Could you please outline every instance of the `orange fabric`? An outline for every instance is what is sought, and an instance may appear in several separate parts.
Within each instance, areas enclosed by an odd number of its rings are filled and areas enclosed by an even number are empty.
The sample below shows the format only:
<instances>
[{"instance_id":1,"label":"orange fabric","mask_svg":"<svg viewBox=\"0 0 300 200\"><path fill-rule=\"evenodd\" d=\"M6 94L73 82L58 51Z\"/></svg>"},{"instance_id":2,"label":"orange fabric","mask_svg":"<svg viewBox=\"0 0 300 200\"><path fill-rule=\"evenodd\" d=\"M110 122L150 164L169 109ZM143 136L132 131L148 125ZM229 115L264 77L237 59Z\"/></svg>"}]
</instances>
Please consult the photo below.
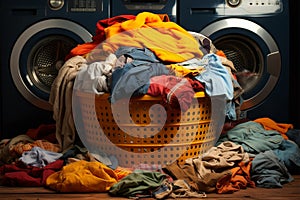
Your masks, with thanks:
<instances>
[{"instance_id":1,"label":"orange fabric","mask_svg":"<svg viewBox=\"0 0 300 200\"><path fill-rule=\"evenodd\" d=\"M217 50L216 54L219 56L226 58L226 57L225 53L221 50Z\"/></svg>"},{"instance_id":2,"label":"orange fabric","mask_svg":"<svg viewBox=\"0 0 300 200\"><path fill-rule=\"evenodd\" d=\"M62 170L54 173L49 176L46 180L46 185L50 188L56 191L63 192L107 192L113 184L117 183L118 178L114 171L103 164L99 162L90 162L83 160L79 160L81 161L74 162L64 166Z\"/></svg>"},{"instance_id":3,"label":"orange fabric","mask_svg":"<svg viewBox=\"0 0 300 200\"><path fill-rule=\"evenodd\" d=\"M118 166L114 171L116 174L118 178L118 180L120 180L133 172L134 171L130 168L126 168Z\"/></svg>"},{"instance_id":4,"label":"orange fabric","mask_svg":"<svg viewBox=\"0 0 300 200\"><path fill-rule=\"evenodd\" d=\"M114 32L113 29L115 28L118 30L114 30L117 32L119 29L119 25L123 22L128 20L135 19L136 15L120 15L118 16L117 16L105 19L99 20L96 25L96 33L92 38L92 42L89 42L82 44L77 45L76 47L71 50L69 54L66 58L66 60L77 55L83 56L88 53L93 49L99 44L104 41L107 37L105 30L106 28L111 27L110 31ZM159 18L163 21L165 22L170 21L168 15L164 14L158 14Z\"/></svg>"},{"instance_id":5,"label":"orange fabric","mask_svg":"<svg viewBox=\"0 0 300 200\"><path fill-rule=\"evenodd\" d=\"M49 142L45 140L37 140L32 143L34 144L32 145L37 146L45 150L55 152L61 152L61 149L58 144L54 144Z\"/></svg>"},{"instance_id":6,"label":"orange fabric","mask_svg":"<svg viewBox=\"0 0 300 200\"><path fill-rule=\"evenodd\" d=\"M153 51L157 57L163 61L170 62L181 62L196 57L202 58L203 54L199 48L199 45L192 35L180 26L173 22L169 21L168 15L160 15L147 12L143 12L138 14L135 18L120 22L117 22L104 29L106 40L95 46L95 42L77 46L77 48L72 50L72 55L77 54L81 55L85 53L86 59L90 62L102 60L110 53L114 53L120 46L128 46L140 48L146 47Z\"/></svg>"},{"instance_id":7,"label":"orange fabric","mask_svg":"<svg viewBox=\"0 0 300 200\"><path fill-rule=\"evenodd\" d=\"M241 189L246 189L248 185L250 187L255 187L255 182L251 180L250 172L251 166L251 162L246 163L242 162L240 162L237 167L235 167L229 170L232 172L231 175L227 175L218 180L217 184L216 185L217 193L221 194L222 193L232 193L240 190Z\"/></svg>"},{"instance_id":8,"label":"orange fabric","mask_svg":"<svg viewBox=\"0 0 300 200\"><path fill-rule=\"evenodd\" d=\"M288 130L293 128L293 125L291 124L280 123L276 123L276 122L269 118L259 118L254 120L254 122L260 123L264 128L264 129L269 130L274 130L278 131L282 135L284 139L288 139L288 136L287 138L286 133Z\"/></svg>"},{"instance_id":9,"label":"orange fabric","mask_svg":"<svg viewBox=\"0 0 300 200\"><path fill-rule=\"evenodd\" d=\"M182 62L198 56L200 58L204 55L199 48L199 45L192 35L174 22L164 22L158 15L148 12L144 12L137 15L135 19L128 20L124 22L115 24L105 29L107 39L99 45L92 51L87 56L88 61L91 62L104 59L107 53L114 53L120 46L128 46L140 48L146 47L153 51L157 57L163 61L170 62Z\"/></svg>"},{"instance_id":10,"label":"orange fabric","mask_svg":"<svg viewBox=\"0 0 300 200\"><path fill-rule=\"evenodd\" d=\"M167 15L163 15L155 14L148 12L143 12L139 14L134 18L130 19L129 19L123 22L113 24L113 25L108 27L104 29L106 37L107 38L124 31L127 31L139 28L156 27L157 27L158 23L160 23L160 26L166 27L165 26L169 23L176 24L170 21ZM177 25L177 28L182 29L181 27Z\"/></svg>"}]
</instances>

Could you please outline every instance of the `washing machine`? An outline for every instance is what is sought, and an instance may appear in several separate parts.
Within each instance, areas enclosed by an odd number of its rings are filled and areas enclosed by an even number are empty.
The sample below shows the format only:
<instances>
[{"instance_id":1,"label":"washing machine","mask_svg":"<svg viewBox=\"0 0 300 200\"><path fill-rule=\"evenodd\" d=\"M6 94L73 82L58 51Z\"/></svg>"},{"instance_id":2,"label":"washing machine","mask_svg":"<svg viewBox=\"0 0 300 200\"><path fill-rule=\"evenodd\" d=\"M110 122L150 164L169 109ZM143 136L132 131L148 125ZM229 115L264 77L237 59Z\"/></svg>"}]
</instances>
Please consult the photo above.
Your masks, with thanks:
<instances>
[{"instance_id":1,"label":"washing machine","mask_svg":"<svg viewBox=\"0 0 300 200\"><path fill-rule=\"evenodd\" d=\"M52 108L48 101L51 89L51 85L58 73L59 68L63 65L66 56L72 48L79 44L91 41L96 28L96 24L98 20L109 17L109 0L25 0L12 0L8 1L1 1L0 5L1 11L1 67L1 130L0 134L1 138L11 138L17 135L26 133L28 129L37 127L42 124L48 124L53 122L52 113Z\"/></svg>"},{"instance_id":2,"label":"washing machine","mask_svg":"<svg viewBox=\"0 0 300 200\"><path fill-rule=\"evenodd\" d=\"M136 15L141 12L145 11L154 13L159 14L168 14L169 17L171 21L176 22L177 10L177 0L111 0L110 8L111 12L111 16L114 16L127 14Z\"/></svg>"},{"instance_id":3,"label":"washing machine","mask_svg":"<svg viewBox=\"0 0 300 200\"><path fill-rule=\"evenodd\" d=\"M250 119L254 119L262 117L268 117L278 122L289 122L289 73L290 63L289 59L290 43L289 33L290 31L289 0L189 0L178 0L178 13L177 18L179 25L188 30L198 32L209 37L213 42L217 49L223 50L228 59L232 61L237 71L237 77L240 84L244 89L243 98L243 103L241 107L241 118L246 117Z\"/></svg>"}]
</instances>

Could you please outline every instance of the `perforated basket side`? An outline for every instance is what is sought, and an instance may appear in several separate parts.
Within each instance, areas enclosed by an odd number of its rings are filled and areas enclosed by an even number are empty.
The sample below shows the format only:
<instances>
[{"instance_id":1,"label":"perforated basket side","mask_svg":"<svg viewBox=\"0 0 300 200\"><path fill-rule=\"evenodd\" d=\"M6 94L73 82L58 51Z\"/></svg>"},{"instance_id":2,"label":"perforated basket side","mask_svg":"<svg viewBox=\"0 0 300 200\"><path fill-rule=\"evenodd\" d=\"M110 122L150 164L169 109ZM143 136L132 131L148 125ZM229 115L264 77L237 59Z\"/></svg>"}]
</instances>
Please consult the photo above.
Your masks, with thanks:
<instances>
[{"instance_id":1,"label":"perforated basket side","mask_svg":"<svg viewBox=\"0 0 300 200\"><path fill-rule=\"evenodd\" d=\"M112 112L111 105L108 99L108 94L92 96L81 93L79 98L83 117L86 140L92 147L91 148L111 154L113 154L118 158L120 165L129 167L140 162L152 164L166 164L178 160L181 164L188 158L200 155L208 150L212 145L215 138L214 134L210 129L210 125L211 105L210 98L201 95L195 98L189 109L182 114L180 110L160 106L156 107L150 113L149 111L152 106L157 104L163 105L161 98L147 96L140 98L132 98L129 102L129 106L130 116L118 116L118 112L114 115ZM121 101L116 102L116 109L124 109L126 105ZM163 114L166 113L166 121L161 121L164 119ZM160 130L161 123L163 126Z\"/></svg>"}]
</instances>

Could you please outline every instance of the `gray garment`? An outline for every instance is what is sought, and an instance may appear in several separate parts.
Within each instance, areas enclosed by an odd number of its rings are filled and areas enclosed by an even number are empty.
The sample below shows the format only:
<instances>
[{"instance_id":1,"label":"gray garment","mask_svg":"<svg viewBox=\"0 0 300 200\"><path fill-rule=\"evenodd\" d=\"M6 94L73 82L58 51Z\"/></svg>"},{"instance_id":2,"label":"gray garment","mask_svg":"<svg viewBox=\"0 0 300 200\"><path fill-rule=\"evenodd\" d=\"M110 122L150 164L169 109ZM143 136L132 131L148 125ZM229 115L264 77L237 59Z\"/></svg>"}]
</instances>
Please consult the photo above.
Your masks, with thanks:
<instances>
[{"instance_id":1,"label":"gray garment","mask_svg":"<svg viewBox=\"0 0 300 200\"><path fill-rule=\"evenodd\" d=\"M281 188L283 184L291 182L294 179L288 171L283 162L279 161L278 157L276 156L272 150L268 150L270 151L263 152L256 155L252 162L251 177L251 179L255 181L257 187L272 188Z\"/></svg>"},{"instance_id":2,"label":"gray garment","mask_svg":"<svg viewBox=\"0 0 300 200\"><path fill-rule=\"evenodd\" d=\"M112 69L115 64L117 60L116 56L114 54L110 54L106 59L105 61L101 61L95 62L89 64L85 64L80 68L82 69L78 72L74 85L74 89L79 90L85 92L89 92L97 94L102 94L106 92L109 92L109 84L112 74Z\"/></svg>"}]
</instances>

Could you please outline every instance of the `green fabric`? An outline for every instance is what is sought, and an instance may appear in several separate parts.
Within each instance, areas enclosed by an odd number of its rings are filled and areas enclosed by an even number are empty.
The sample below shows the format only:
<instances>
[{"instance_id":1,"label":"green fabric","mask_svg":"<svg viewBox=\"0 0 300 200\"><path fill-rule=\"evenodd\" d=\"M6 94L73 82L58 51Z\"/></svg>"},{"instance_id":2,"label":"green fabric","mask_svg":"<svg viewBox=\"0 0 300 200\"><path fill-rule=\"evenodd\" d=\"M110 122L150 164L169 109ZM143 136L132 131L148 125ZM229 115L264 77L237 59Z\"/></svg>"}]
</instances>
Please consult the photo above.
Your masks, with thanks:
<instances>
[{"instance_id":1,"label":"green fabric","mask_svg":"<svg viewBox=\"0 0 300 200\"><path fill-rule=\"evenodd\" d=\"M135 171L125 177L115 184L110 188L109 193L113 196L119 196L130 197L134 196L138 194L151 194L150 192L158 188L163 182L166 178L166 175L159 172L155 172L142 170L135 170Z\"/></svg>"}]
</instances>

